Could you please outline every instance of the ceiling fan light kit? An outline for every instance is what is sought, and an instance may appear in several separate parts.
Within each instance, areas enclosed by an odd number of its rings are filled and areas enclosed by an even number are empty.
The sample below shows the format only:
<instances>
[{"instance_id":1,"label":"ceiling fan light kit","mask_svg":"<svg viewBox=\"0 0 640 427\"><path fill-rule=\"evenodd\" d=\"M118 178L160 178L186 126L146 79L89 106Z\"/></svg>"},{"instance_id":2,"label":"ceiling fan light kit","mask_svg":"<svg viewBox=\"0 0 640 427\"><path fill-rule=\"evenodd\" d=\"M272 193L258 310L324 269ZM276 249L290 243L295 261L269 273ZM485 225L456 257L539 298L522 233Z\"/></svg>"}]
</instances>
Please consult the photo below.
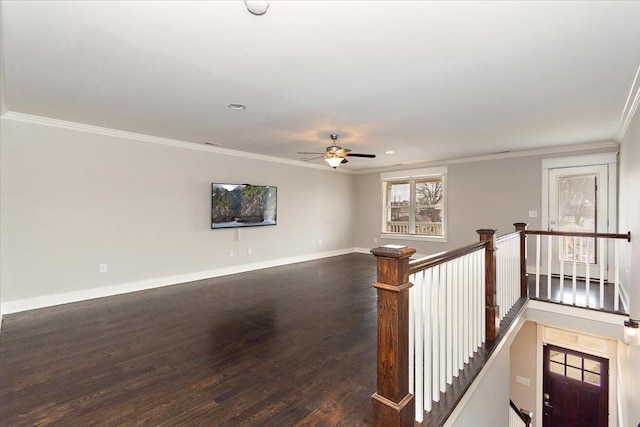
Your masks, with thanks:
<instances>
[{"instance_id":1,"label":"ceiling fan light kit","mask_svg":"<svg viewBox=\"0 0 640 427\"><path fill-rule=\"evenodd\" d=\"M324 160L334 169L335 169L342 163L343 159L344 158L338 157L325 157Z\"/></svg>"},{"instance_id":2,"label":"ceiling fan light kit","mask_svg":"<svg viewBox=\"0 0 640 427\"><path fill-rule=\"evenodd\" d=\"M319 156L315 158L307 159L305 161L313 160L317 158L323 158L334 170L342 163L348 163L346 157L350 156L354 157L375 158L376 154L367 154L351 153L350 149L345 148L338 146L336 142L339 136L338 134L331 134L330 137L332 140L332 145L327 147L325 153L303 152L298 152L298 154L315 154Z\"/></svg>"}]
</instances>

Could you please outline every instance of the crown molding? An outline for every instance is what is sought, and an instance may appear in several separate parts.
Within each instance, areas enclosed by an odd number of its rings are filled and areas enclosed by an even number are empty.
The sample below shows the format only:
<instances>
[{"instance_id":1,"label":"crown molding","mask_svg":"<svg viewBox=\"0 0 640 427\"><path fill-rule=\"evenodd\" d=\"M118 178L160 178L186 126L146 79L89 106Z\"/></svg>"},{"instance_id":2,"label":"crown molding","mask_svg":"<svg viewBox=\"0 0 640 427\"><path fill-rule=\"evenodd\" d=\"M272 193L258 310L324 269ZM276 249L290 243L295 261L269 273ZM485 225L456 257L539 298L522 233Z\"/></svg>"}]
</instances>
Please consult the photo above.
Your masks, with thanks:
<instances>
[{"instance_id":1,"label":"crown molding","mask_svg":"<svg viewBox=\"0 0 640 427\"><path fill-rule=\"evenodd\" d=\"M7 120L75 131L118 138L157 144L174 147L199 151L202 151L243 158L321 170L327 172L334 172L352 174L352 171L344 170L336 170L330 169L323 165L312 164L303 161L287 159L212 146L199 143L166 138L102 127L39 116L9 111L0 116L3 120Z\"/></svg>"},{"instance_id":2,"label":"crown molding","mask_svg":"<svg viewBox=\"0 0 640 427\"><path fill-rule=\"evenodd\" d=\"M378 168L352 170L340 169L334 170L322 165L317 165L302 161L281 158L212 146L194 142L166 138L74 122L9 111L0 116L1 119L69 130L163 145L187 149L214 153L231 156L320 170L333 173L356 174L362 174L447 165L500 159L555 154L583 150L591 150L618 147L619 144L613 141L605 141L507 152L460 158L456 158ZM627 110L631 113L627 120L627 127L640 101L640 91L636 91L633 107Z\"/></svg>"},{"instance_id":3,"label":"crown molding","mask_svg":"<svg viewBox=\"0 0 640 427\"><path fill-rule=\"evenodd\" d=\"M632 84L629 91L629 94L622 112L618 134L615 139L616 142L620 143L623 139L634 116L640 103L640 65L639 65Z\"/></svg>"},{"instance_id":4,"label":"crown molding","mask_svg":"<svg viewBox=\"0 0 640 427\"><path fill-rule=\"evenodd\" d=\"M398 165L390 167L361 170L354 172L356 174L366 174L371 173L401 171L400 170L448 165L493 160L523 157L557 154L576 151L601 149L610 148L618 148L620 145L613 141L602 141L579 144L558 146L536 149L512 151L500 153L459 158L454 158L427 162Z\"/></svg>"}]
</instances>

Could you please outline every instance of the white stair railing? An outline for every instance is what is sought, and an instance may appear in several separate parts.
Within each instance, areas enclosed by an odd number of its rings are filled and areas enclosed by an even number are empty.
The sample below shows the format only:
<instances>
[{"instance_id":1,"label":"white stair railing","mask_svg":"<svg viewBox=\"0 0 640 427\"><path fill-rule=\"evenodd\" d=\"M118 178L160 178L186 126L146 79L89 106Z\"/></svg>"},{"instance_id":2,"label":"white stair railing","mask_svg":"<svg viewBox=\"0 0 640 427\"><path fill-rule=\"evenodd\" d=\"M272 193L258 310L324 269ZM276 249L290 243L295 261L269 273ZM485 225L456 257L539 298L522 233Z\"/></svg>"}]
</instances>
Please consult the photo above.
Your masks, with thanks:
<instances>
[{"instance_id":1,"label":"white stair railing","mask_svg":"<svg viewBox=\"0 0 640 427\"><path fill-rule=\"evenodd\" d=\"M521 236L519 232L515 232L496 239L496 281L497 303L501 309L499 315L500 321L504 318L508 311L521 297L521 290L520 286L521 276L520 241Z\"/></svg>"},{"instance_id":2,"label":"white stair railing","mask_svg":"<svg viewBox=\"0 0 640 427\"><path fill-rule=\"evenodd\" d=\"M477 244L469 247L468 252L449 260L440 260L437 256L424 259L432 259L432 265L410 275L409 279L413 286L409 292L410 307L409 316L409 350L410 360L416 363L409 363L409 390L415 397L415 420L422 423L424 411L430 411L433 403L439 401L440 395L459 373L485 340L485 245Z\"/></svg>"},{"instance_id":3,"label":"white stair railing","mask_svg":"<svg viewBox=\"0 0 640 427\"><path fill-rule=\"evenodd\" d=\"M625 240L630 241L630 234L578 233L567 233L552 231L526 230L527 235L535 235L535 263L532 270L535 275L535 287L530 296L566 304L628 312L628 294L620 282L619 272L620 268L620 246ZM605 304L606 285L613 283L612 304L608 307ZM552 287L552 280L558 280L557 290ZM594 285L598 290L592 293Z\"/></svg>"}]
</instances>

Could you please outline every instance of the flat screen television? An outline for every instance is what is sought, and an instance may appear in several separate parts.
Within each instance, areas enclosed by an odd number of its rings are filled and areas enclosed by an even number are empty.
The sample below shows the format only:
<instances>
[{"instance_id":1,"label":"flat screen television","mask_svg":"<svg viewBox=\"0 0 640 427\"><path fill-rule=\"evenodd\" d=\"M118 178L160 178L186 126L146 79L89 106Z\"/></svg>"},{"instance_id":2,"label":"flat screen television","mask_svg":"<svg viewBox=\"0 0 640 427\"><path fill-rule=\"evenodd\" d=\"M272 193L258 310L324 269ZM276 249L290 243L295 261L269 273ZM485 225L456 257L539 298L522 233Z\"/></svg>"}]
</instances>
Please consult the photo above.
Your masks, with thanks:
<instances>
[{"instance_id":1,"label":"flat screen television","mask_svg":"<svg viewBox=\"0 0 640 427\"><path fill-rule=\"evenodd\" d=\"M244 184L212 183L211 229L273 225L277 225L277 187L271 186Z\"/></svg>"}]
</instances>

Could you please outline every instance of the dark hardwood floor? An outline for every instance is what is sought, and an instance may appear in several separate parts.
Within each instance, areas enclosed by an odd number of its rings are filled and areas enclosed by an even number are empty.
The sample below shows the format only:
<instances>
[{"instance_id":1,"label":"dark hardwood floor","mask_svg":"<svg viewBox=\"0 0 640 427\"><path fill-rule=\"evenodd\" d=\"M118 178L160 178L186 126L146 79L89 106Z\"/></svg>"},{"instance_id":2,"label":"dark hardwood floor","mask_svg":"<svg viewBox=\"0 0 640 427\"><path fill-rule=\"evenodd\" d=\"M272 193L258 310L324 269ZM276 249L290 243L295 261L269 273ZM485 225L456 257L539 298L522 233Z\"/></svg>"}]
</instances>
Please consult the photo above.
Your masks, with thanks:
<instances>
[{"instance_id":1,"label":"dark hardwood floor","mask_svg":"<svg viewBox=\"0 0 640 427\"><path fill-rule=\"evenodd\" d=\"M220 426L367 425L370 421L370 395L375 391L376 295L373 287L376 271L373 255L352 254L331 258L20 313L5 315L0 338L0 422L2 426L57 425L61 426L202 425Z\"/></svg>"},{"instance_id":2,"label":"dark hardwood floor","mask_svg":"<svg viewBox=\"0 0 640 427\"><path fill-rule=\"evenodd\" d=\"M529 273L528 278L528 287L530 298L559 303L563 300L565 305L573 305L577 307L614 312L614 301L615 297L614 290L614 285L610 283L604 285L603 300L603 307L600 309L600 289L599 282L595 281L590 281L589 292L586 291L586 279L576 279L576 295L574 303L572 278L565 277L562 290L561 292L559 277L551 276L551 292L548 296L548 275L540 275L540 295L536 299L536 278L535 274ZM621 312L623 307L619 299L619 309Z\"/></svg>"}]
</instances>

